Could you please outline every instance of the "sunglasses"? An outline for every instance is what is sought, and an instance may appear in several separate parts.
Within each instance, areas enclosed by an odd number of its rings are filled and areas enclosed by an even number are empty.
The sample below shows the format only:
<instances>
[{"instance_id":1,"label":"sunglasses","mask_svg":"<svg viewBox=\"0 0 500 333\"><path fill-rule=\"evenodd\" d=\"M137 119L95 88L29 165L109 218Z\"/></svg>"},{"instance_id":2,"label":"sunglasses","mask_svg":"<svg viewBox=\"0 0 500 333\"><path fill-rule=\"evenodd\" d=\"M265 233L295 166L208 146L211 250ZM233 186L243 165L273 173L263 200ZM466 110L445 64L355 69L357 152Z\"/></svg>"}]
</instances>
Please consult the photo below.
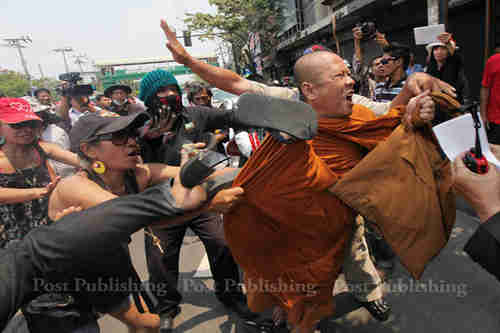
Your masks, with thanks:
<instances>
[{"instance_id":1,"label":"sunglasses","mask_svg":"<svg viewBox=\"0 0 500 333\"><path fill-rule=\"evenodd\" d=\"M138 131L136 130L122 130L124 131L120 131L112 133L107 134L99 135L97 139L99 141L110 141L116 146L123 146L127 144L130 138L136 140L139 135Z\"/></svg>"},{"instance_id":2,"label":"sunglasses","mask_svg":"<svg viewBox=\"0 0 500 333\"><path fill-rule=\"evenodd\" d=\"M394 61L398 59L399 58L393 57L389 58L385 58L381 60L380 61L381 64L383 65L387 65L390 61Z\"/></svg>"},{"instance_id":3,"label":"sunglasses","mask_svg":"<svg viewBox=\"0 0 500 333\"><path fill-rule=\"evenodd\" d=\"M197 96L193 98L194 101L199 102L205 102L211 100L211 96L206 95L204 96Z\"/></svg>"},{"instance_id":4,"label":"sunglasses","mask_svg":"<svg viewBox=\"0 0 500 333\"><path fill-rule=\"evenodd\" d=\"M26 121L18 123L10 124L8 124L9 127L16 130L24 128L29 127L33 129L36 129L41 127L41 122L34 120L29 120L31 121Z\"/></svg>"}]
</instances>

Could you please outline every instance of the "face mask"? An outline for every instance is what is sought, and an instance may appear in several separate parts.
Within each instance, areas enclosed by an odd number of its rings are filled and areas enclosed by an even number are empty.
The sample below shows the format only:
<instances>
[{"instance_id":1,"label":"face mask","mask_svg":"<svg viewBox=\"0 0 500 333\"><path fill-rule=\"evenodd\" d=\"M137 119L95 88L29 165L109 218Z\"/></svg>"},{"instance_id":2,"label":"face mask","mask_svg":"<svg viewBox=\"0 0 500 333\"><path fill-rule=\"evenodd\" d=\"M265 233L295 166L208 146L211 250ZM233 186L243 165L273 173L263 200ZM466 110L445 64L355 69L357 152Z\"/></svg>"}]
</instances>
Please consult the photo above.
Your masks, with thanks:
<instances>
[{"instance_id":1,"label":"face mask","mask_svg":"<svg viewBox=\"0 0 500 333\"><path fill-rule=\"evenodd\" d=\"M182 109L181 97L177 95L169 95L171 96L162 97L158 97L159 101L162 106L163 109L177 113L181 111Z\"/></svg>"},{"instance_id":2,"label":"face mask","mask_svg":"<svg viewBox=\"0 0 500 333\"><path fill-rule=\"evenodd\" d=\"M116 105L119 106L125 105L123 104L127 103L128 99L126 99L122 101L114 100L111 101Z\"/></svg>"}]
</instances>

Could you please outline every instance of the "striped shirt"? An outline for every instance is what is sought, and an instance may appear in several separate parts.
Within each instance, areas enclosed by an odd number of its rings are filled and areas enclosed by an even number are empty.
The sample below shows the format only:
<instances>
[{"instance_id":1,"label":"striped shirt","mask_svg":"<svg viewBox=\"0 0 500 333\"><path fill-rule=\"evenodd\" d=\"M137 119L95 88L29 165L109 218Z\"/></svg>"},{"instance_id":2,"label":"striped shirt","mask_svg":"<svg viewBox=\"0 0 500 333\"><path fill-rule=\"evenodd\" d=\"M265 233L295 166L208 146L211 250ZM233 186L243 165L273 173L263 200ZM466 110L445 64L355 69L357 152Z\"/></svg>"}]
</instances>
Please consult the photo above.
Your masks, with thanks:
<instances>
[{"instance_id":1,"label":"striped shirt","mask_svg":"<svg viewBox=\"0 0 500 333\"><path fill-rule=\"evenodd\" d=\"M404 86L406 79L406 75L399 81L395 85L391 85L390 81L377 83L375 89L375 95L374 100L378 102L391 102L401 91Z\"/></svg>"}]
</instances>

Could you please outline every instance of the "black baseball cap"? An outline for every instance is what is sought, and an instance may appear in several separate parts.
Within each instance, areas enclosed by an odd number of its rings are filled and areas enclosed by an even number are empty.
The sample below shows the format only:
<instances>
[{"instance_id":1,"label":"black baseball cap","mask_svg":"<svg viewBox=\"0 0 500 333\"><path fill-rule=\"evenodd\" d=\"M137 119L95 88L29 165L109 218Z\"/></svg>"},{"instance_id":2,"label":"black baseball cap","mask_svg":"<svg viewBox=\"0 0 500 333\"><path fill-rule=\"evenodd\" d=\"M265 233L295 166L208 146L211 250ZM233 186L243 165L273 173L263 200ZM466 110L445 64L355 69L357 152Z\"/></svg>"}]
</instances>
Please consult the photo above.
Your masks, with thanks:
<instances>
[{"instance_id":1,"label":"black baseball cap","mask_svg":"<svg viewBox=\"0 0 500 333\"><path fill-rule=\"evenodd\" d=\"M73 126L69 134L70 140L70 148L72 152L78 153L80 150L80 144L83 142L89 142L97 139L99 135L114 133L129 128L138 128L144 125L147 120L149 120L149 116L144 111L139 113L135 113L127 116L110 116L112 115L103 116L92 113L87 113L80 117L76 123Z\"/></svg>"}]
</instances>

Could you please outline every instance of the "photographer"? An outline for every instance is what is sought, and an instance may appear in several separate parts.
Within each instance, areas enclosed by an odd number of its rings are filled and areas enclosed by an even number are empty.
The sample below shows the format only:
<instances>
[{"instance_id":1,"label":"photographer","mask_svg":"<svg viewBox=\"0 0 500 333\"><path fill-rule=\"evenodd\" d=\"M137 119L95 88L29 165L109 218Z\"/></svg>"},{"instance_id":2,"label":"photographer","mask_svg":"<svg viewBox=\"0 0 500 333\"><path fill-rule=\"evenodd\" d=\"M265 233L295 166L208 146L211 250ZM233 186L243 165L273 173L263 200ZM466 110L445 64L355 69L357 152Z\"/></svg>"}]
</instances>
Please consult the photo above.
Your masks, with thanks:
<instances>
[{"instance_id":1,"label":"photographer","mask_svg":"<svg viewBox=\"0 0 500 333\"><path fill-rule=\"evenodd\" d=\"M65 123L63 128L67 131L69 131L71 127L79 118L83 114L88 111L93 112L97 111L90 103L89 96L93 95L93 89L91 85L78 85L78 83L81 79L80 74L75 72L61 74L58 78L62 81L66 81L57 90L62 96L61 102L56 111L58 115L62 118Z\"/></svg>"},{"instance_id":2,"label":"photographer","mask_svg":"<svg viewBox=\"0 0 500 333\"><path fill-rule=\"evenodd\" d=\"M363 33L362 26L358 24L353 30L354 45L355 51L353 58L353 75L356 79L357 83L359 83L359 88L358 93L361 95L374 100L375 92L375 88L378 83L384 83L387 77L383 74L383 68L381 65L381 56L379 56L372 58L368 66L364 64L363 51L361 45L361 41L365 39L366 33ZM375 33L375 39L380 46L383 47L388 44L383 34L382 34L377 31Z\"/></svg>"}]
</instances>

